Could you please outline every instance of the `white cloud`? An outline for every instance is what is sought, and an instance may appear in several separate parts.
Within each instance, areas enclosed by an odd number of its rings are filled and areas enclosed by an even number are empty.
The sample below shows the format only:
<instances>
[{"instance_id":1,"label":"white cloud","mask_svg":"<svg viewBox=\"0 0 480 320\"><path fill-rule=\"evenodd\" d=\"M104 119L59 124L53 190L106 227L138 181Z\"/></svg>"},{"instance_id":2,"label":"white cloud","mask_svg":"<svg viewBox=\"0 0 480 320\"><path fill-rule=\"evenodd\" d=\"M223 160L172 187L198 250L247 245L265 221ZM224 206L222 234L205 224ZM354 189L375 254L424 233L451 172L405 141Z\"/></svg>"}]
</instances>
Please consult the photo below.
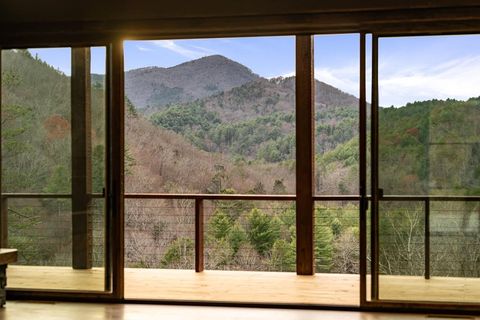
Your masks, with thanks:
<instances>
[{"instance_id":1,"label":"white cloud","mask_svg":"<svg viewBox=\"0 0 480 320\"><path fill-rule=\"evenodd\" d=\"M178 44L175 40L157 40L152 42L157 46L170 50L184 57L191 59L197 59L209 55L216 53L209 49L197 46L189 46L189 47L182 45Z\"/></svg>"},{"instance_id":2,"label":"white cloud","mask_svg":"<svg viewBox=\"0 0 480 320\"><path fill-rule=\"evenodd\" d=\"M140 51L149 52L154 50L151 49L146 47L140 46L137 45L137 49Z\"/></svg>"},{"instance_id":3,"label":"white cloud","mask_svg":"<svg viewBox=\"0 0 480 320\"><path fill-rule=\"evenodd\" d=\"M314 73L315 78L320 81L324 82L337 88L343 91L354 95L358 97L359 83L359 69L355 67L343 67L341 68L315 68ZM281 75L282 78L290 77L295 76L295 71L292 71Z\"/></svg>"},{"instance_id":4,"label":"white cloud","mask_svg":"<svg viewBox=\"0 0 480 320\"><path fill-rule=\"evenodd\" d=\"M419 101L433 99L442 99L451 98L463 100L480 95L480 56L470 56L447 61L437 65L423 66L412 66L407 69L401 69L398 63L393 64L387 63L379 66L379 81L380 105L385 106L401 106L409 102Z\"/></svg>"},{"instance_id":5,"label":"white cloud","mask_svg":"<svg viewBox=\"0 0 480 320\"><path fill-rule=\"evenodd\" d=\"M398 107L410 102L434 99L444 99L451 98L461 100L465 100L472 97L480 96L480 55L458 58L434 64L424 61L420 63L403 66L395 59L379 61L379 83L380 105L387 107L393 105ZM359 85L359 72L358 67L352 66L337 68L315 68L315 78L358 97ZM371 72L367 68L367 100L370 101ZM283 75L283 77L294 76L296 72L290 72Z\"/></svg>"},{"instance_id":6,"label":"white cloud","mask_svg":"<svg viewBox=\"0 0 480 320\"><path fill-rule=\"evenodd\" d=\"M343 91L354 95L358 97L359 87L359 68L354 66L348 66L340 68L315 68L314 73L317 80L324 82L337 88Z\"/></svg>"}]
</instances>

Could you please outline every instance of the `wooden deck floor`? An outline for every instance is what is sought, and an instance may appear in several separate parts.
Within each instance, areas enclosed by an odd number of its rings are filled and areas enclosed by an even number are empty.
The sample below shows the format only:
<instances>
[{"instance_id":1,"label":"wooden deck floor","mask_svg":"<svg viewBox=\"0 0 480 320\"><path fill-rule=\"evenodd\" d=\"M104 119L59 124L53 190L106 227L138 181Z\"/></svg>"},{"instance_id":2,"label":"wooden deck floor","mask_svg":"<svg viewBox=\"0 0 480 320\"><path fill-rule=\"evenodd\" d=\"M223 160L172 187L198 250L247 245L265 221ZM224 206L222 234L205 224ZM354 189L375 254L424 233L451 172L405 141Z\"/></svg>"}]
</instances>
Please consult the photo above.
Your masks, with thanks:
<instances>
[{"instance_id":1,"label":"wooden deck floor","mask_svg":"<svg viewBox=\"0 0 480 320\"><path fill-rule=\"evenodd\" d=\"M126 268L125 273L125 297L129 299L144 299L198 301L312 304L339 305L359 305L359 276L342 274L317 274L313 276L298 276L293 273L268 272L224 271L207 271L200 273L188 270L142 269ZM380 276L380 298L388 300L447 301L480 303L480 279L464 278L451 278L435 277L427 281L421 277L397 276ZM23 288L103 291L103 269L99 268L88 270L74 270L68 267L36 267L11 265L7 271L9 288Z\"/></svg>"}]
</instances>

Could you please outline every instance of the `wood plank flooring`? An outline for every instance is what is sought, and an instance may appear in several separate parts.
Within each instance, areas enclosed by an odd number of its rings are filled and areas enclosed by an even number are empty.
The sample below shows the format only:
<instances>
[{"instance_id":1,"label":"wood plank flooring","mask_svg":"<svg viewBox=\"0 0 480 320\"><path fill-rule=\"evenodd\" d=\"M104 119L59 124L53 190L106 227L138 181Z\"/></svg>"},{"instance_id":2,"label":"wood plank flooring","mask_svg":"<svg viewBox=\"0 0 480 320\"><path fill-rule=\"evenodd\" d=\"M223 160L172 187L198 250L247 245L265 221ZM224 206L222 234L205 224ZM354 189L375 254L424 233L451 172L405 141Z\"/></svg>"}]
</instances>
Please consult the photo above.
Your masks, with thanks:
<instances>
[{"instance_id":1,"label":"wood plank flooring","mask_svg":"<svg viewBox=\"0 0 480 320\"><path fill-rule=\"evenodd\" d=\"M0 308L0 320L29 320L33 318L45 320L83 320L87 319L98 320L112 320L116 319L129 320L163 319L174 320L197 320L201 319L216 320L225 320L229 319L242 320L263 320L267 319L284 320L298 320L302 319L315 320L416 320L425 319L426 315L418 314L397 314L362 312L330 311L274 309L218 307L176 306L148 305L122 304L97 304L75 303L34 302L8 301L5 308ZM458 320L458 318L451 318L443 315L439 317L429 316L430 320L439 319L446 320L451 319ZM480 319L472 317L468 319Z\"/></svg>"},{"instance_id":2,"label":"wood plank flooring","mask_svg":"<svg viewBox=\"0 0 480 320\"><path fill-rule=\"evenodd\" d=\"M192 270L145 269L127 268L125 272L125 298L130 299L142 299L200 301L262 303L348 305L356 306L359 302L359 276L342 274L317 274L313 276L298 276L294 273L231 271L206 271L202 273L196 273ZM380 299L392 300L443 301L480 303L480 278L454 278L434 277L428 281L420 277L398 276L380 276ZM37 267L12 265L7 269L8 281L8 288L23 288L102 291L104 286L103 269L99 268L88 270L74 270L69 267Z\"/></svg>"},{"instance_id":3,"label":"wood plank flooring","mask_svg":"<svg viewBox=\"0 0 480 320\"><path fill-rule=\"evenodd\" d=\"M190 300L201 301L225 301L248 302L305 304L358 305L359 301L359 275L319 274L312 276L298 276L294 273L270 272L226 271L206 271L202 273L196 273L186 270L144 270L140 273L135 269L126 269L126 290L125 294L126 298L135 298L148 299L155 296L159 299ZM144 281L147 277L151 281Z\"/></svg>"},{"instance_id":4,"label":"wood plank flooring","mask_svg":"<svg viewBox=\"0 0 480 320\"><path fill-rule=\"evenodd\" d=\"M455 302L480 303L480 278L433 277L427 280L422 277L408 276L380 276L379 287L380 299L389 300L410 300L412 299L428 301Z\"/></svg>"}]
</instances>

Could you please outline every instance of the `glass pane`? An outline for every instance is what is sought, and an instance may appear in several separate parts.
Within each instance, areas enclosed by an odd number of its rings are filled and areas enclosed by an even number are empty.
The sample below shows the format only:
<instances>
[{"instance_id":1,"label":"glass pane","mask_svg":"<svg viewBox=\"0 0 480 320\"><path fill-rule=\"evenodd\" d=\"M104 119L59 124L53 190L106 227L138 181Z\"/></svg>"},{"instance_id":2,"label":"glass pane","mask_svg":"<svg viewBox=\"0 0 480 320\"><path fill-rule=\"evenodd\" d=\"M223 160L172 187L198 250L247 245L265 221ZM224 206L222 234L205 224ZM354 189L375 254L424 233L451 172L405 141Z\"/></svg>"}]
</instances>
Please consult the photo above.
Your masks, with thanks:
<instances>
[{"instance_id":1,"label":"glass pane","mask_svg":"<svg viewBox=\"0 0 480 320\"><path fill-rule=\"evenodd\" d=\"M126 214L128 230L126 248L128 265L126 281L127 295L132 298L231 301L252 301L251 296L240 293L260 286L244 279L253 277L261 282L274 274L282 277L295 276L295 211L291 202L222 200L218 201L203 200L204 218L204 258L205 272L194 273L193 268L194 225L194 198L183 200L165 200L161 194L295 194L295 37L288 36L221 39L166 40L156 41L127 41L124 45L126 75L125 80L126 106L126 193L157 193L158 199L151 200L129 199ZM186 257L181 249L176 257L186 263L164 264L168 245L188 250ZM168 223L158 237L150 230L160 222ZM259 301L272 301L271 295L264 292ZM224 281L234 270L235 274L232 281ZM229 284L229 294L223 294L225 284ZM189 203L188 207L179 207L184 202ZM147 259L148 265L137 262ZM192 240L178 243L186 237ZM128 223L137 221L131 228ZM274 280L269 286L277 286ZM178 286L182 286L180 297ZM151 205L159 208L146 208Z\"/></svg>"},{"instance_id":2,"label":"glass pane","mask_svg":"<svg viewBox=\"0 0 480 320\"><path fill-rule=\"evenodd\" d=\"M126 192L189 193L224 193L293 194L295 189L295 90L294 85L295 57L294 37L257 37L250 38L143 41L126 41L124 47L125 52L126 132L127 157L126 162Z\"/></svg>"},{"instance_id":3,"label":"glass pane","mask_svg":"<svg viewBox=\"0 0 480 320\"><path fill-rule=\"evenodd\" d=\"M475 35L463 36L449 36L382 38L379 42L379 180L384 196L379 207L380 299L405 300L479 302L480 298L475 287L479 283L476 250L480 233L478 226L478 198L471 198L467 202L463 197L479 196L480 190L480 152L480 118L479 81L475 71L480 70L480 60L474 55L480 48L480 37ZM430 238L425 235L425 222L430 224ZM403 196L401 202L392 201L399 195Z\"/></svg>"},{"instance_id":4,"label":"glass pane","mask_svg":"<svg viewBox=\"0 0 480 320\"><path fill-rule=\"evenodd\" d=\"M315 95L315 120L316 124L315 135L316 161L315 172L315 193L325 195L358 194L359 142L358 138L359 118L359 43L360 39L358 33L348 35L323 35L314 37L315 45L314 52L316 88Z\"/></svg>"},{"instance_id":5,"label":"glass pane","mask_svg":"<svg viewBox=\"0 0 480 320\"><path fill-rule=\"evenodd\" d=\"M105 291L105 214L103 194L105 183L105 63L106 51L104 47L94 48L60 48L17 50L2 50L2 211L8 214L8 244L1 244L18 250L18 262L8 267L8 288L29 288L36 289Z\"/></svg>"}]
</instances>

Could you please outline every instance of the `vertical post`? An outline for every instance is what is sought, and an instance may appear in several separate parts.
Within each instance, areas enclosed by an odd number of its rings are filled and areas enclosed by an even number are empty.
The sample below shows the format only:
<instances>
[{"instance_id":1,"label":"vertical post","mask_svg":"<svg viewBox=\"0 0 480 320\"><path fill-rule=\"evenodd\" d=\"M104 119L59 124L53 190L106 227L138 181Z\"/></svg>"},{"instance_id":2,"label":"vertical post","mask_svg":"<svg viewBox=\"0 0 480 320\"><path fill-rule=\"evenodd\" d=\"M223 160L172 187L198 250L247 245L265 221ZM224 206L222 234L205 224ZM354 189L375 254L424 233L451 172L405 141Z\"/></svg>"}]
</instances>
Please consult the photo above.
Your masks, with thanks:
<instances>
[{"instance_id":1,"label":"vertical post","mask_svg":"<svg viewBox=\"0 0 480 320\"><path fill-rule=\"evenodd\" d=\"M91 201L92 184L91 141L91 94L90 65L90 48L72 48L71 100L71 144L72 166L72 264L74 269L88 269L92 267L92 249L93 243Z\"/></svg>"},{"instance_id":2,"label":"vertical post","mask_svg":"<svg viewBox=\"0 0 480 320\"><path fill-rule=\"evenodd\" d=\"M315 271L314 268L314 203L313 196L314 188L313 184L314 168L314 79L313 52L313 37L310 35L300 35L296 37L296 104L295 108L296 114L296 231L297 235L296 252L296 264L297 274L302 275L313 275Z\"/></svg>"},{"instance_id":3,"label":"vertical post","mask_svg":"<svg viewBox=\"0 0 480 320\"><path fill-rule=\"evenodd\" d=\"M427 197L424 204L425 208L425 219L424 224L425 232L424 230L425 236L424 243L425 249L424 256L425 262L425 266L424 264L425 270L424 275L425 279L430 279L430 201Z\"/></svg>"},{"instance_id":4,"label":"vertical post","mask_svg":"<svg viewBox=\"0 0 480 320\"><path fill-rule=\"evenodd\" d=\"M0 230L1 234L0 239L0 248L8 248L8 198L5 196L1 196L1 209L0 226Z\"/></svg>"},{"instance_id":5,"label":"vertical post","mask_svg":"<svg viewBox=\"0 0 480 320\"><path fill-rule=\"evenodd\" d=\"M378 37L375 35L372 36L372 93L371 116L371 162L372 166L371 175L371 189L372 199L371 222L371 296L372 300L378 300L379 296L379 287L378 283L379 268L378 239L379 241L378 228L379 223L378 218L380 189L379 191L378 173L379 166L378 157L378 145L379 141L378 136L378 56Z\"/></svg>"},{"instance_id":6,"label":"vertical post","mask_svg":"<svg viewBox=\"0 0 480 320\"><path fill-rule=\"evenodd\" d=\"M366 36L364 32L360 36L360 63L359 104L359 180L360 202L359 206L360 212L359 222L360 230L360 259L359 263L360 269L360 306L366 303L366 283L367 261L367 222L366 224L368 201L366 196L367 180L367 173L366 140L366 125L367 121L366 102Z\"/></svg>"},{"instance_id":7,"label":"vertical post","mask_svg":"<svg viewBox=\"0 0 480 320\"><path fill-rule=\"evenodd\" d=\"M109 170L107 174L109 186L108 195L109 199L108 204L108 212L110 216L110 226L112 274L112 288L113 296L118 299L122 299L124 295L124 162L125 146L124 127L125 123L124 112L124 68L123 41L117 39L108 47L108 68L107 73L108 83L107 87L109 100L108 128L109 136Z\"/></svg>"},{"instance_id":8,"label":"vertical post","mask_svg":"<svg viewBox=\"0 0 480 320\"><path fill-rule=\"evenodd\" d=\"M197 198L195 201L195 272L202 272L204 269L204 216L203 199Z\"/></svg>"}]
</instances>

